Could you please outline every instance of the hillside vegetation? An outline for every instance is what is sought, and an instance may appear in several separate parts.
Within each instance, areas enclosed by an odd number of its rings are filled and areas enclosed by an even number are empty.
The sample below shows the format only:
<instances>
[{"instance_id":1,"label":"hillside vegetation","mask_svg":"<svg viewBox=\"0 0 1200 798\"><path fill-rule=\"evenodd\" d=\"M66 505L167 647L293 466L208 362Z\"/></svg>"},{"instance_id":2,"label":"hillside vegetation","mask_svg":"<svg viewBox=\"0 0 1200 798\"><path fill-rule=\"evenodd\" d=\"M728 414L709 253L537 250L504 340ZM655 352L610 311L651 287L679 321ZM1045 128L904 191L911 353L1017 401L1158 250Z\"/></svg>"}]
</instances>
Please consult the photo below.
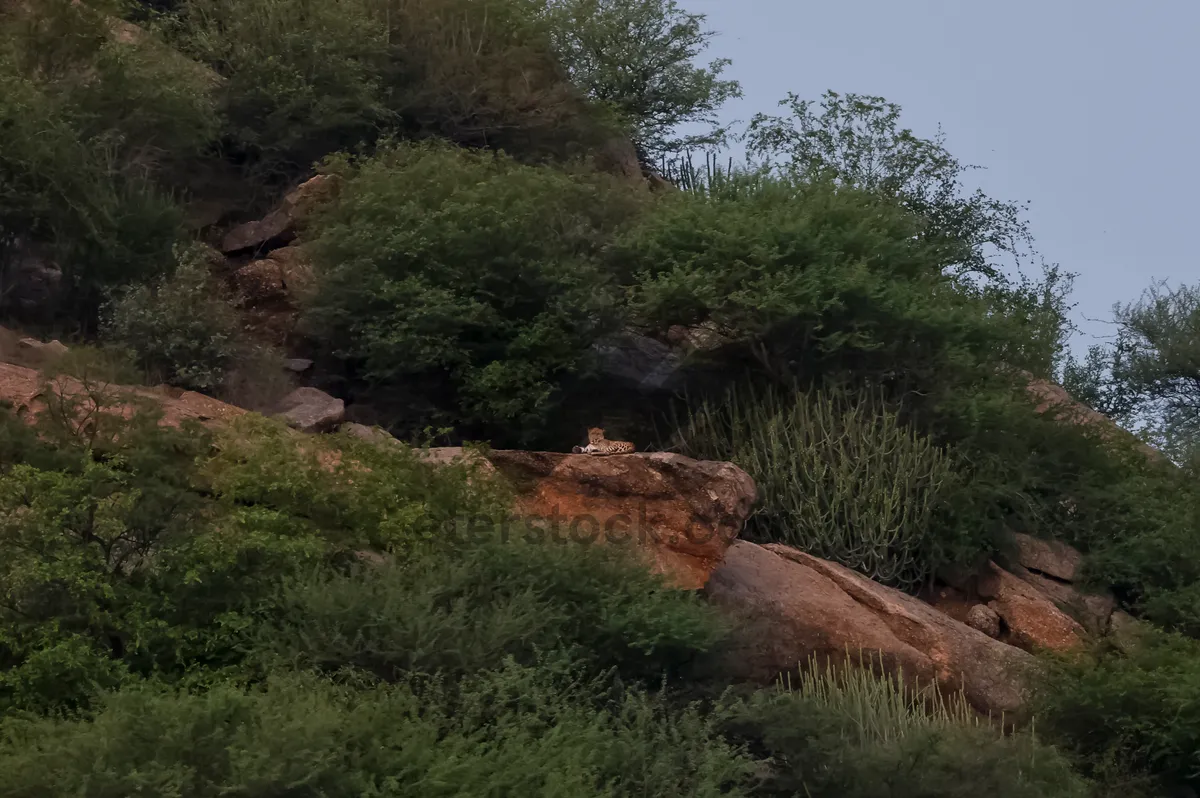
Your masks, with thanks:
<instances>
[{"instance_id":1,"label":"hillside vegetation","mask_svg":"<svg viewBox=\"0 0 1200 798\"><path fill-rule=\"evenodd\" d=\"M0 413L0 798L144 796L998 796L1197 795L1200 768L1200 287L1158 287L1116 311L1119 339L1077 363L1066 352L1071 274L1041 264L1020 206L963 188L968 165L901 125L899 106L861 95L791 96L743 130L751 161L723 168L700 155L738 133L718 126L720 106L741 92L719 59L701 63L713 36L703 19L670 0L164 0L141 2L0 2L0 310L6 323L72 343L59 368L84 379L85 398L60 399L32 425L13 407ZM1138 644L1046 657L1029 701L1035 723L1000 730L953 696L932 700L851 661L829 672L799 664L791 686L751 690L719 668L729 619L615 550L453 537L456 517L503 518L509 486L467 465L432 467L418 451L433 440L565 451L598 422L615 438L742 466L757 482L760 501L743 537L793 545L915 594L948 568L974 569L1004 548L1009 529L1068 543L1084 553L1086 577L1142 622ZM284 357L316 360L313 380L369 413L405 444L380 447L346 435L302 436L255 414L220 429L159 426L152 406L120 418L94 412L115 399L107 383L162 382L264 410L283 384ZM319 173L335 188L296 223L314 275L290 337L268 341L227 279L232 261L214 249L232 226L264 217L290 189ZM701 340L678 390L646 396L619 383L600 353L630 334L654 341ZM1032 378L1056 381L1166 454L1150 459L1135 439L1038 413L1026 390Z\"/></svg>"}]
</instances>

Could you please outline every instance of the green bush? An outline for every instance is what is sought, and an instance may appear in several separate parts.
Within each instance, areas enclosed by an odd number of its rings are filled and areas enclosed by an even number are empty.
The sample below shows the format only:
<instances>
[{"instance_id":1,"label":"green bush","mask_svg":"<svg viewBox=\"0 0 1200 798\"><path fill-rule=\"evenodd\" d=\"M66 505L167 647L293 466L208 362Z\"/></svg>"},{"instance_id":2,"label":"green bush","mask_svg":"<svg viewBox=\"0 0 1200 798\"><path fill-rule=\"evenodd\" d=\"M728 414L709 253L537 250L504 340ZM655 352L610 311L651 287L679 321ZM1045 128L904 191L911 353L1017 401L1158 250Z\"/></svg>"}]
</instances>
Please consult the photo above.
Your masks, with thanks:
<instances>
[{"instance_id":1,"label":"green bush","mask_svg":"<svg viewBox=\"0 0 1200 798\"><path fill-rule=\"evenodd\" d=\"M1090 795L1085 783L1072 773L1063 757L1025 732L1005 736L975 716L961 697L944 698L907 692L896 677L877 677L848 658L836 671L811 661L796 687L762 692L726 704L721 713L734 740L743 740L774 765L756 795L868 798L882 795L919 798L966 798L983 795L1007 798Z\"/></svg>"},{"instance_id":2,"label":"green bush","mask_svg":"<svg viewBox=\"0 0 1200 798\"><path fill-rule=\"evenodd\" d=\"M1200 639L1200 566L1195 555L1196 542L1200 537L1200 496L1193 473L1185 472L1148 477L1125 486L1122 504L1128 507L1127 514L1136 512L1135 525L1115 513L1117 524L1091 546L1085 573L1091 583L1114 588L1128 609L1166 628Z\"/></svg>"},{"instance_id":3,"label":"green bush","mask_svg":"<svg viewBox=\"0 0 1200 798\"><path fill-rule=\"evenodd\" d=\"M628 691L611 695L610 684L580 675L496 663L497 668L450 689L434 681L353 689L306 676L274 677L262 688L247 692L224 685L201 695L139 689L108 696L93 722L74 720L9 721L0 726L0 781L10 795L183 795L200 798L234 795L376 795L399 796L525 795L532 796L744 796L750 762L717 737L707 720L693 710L673 712L654 696Z\"/></svg>"},{"instance_id":4,"label":"green bush","mask_svg":"<svg viewBox=\"0 0 1200 798\"><path fill-rule=\"evenodd\" d=\"M760 174L734 172L706 189L670 195L619 237L606 253L611 270L630 288L632 317L653 329L666 330L672 325L707 324L750 351L745 360L776 379L801 378L811 384L825 376L848 374L863 382L886 383L905 389L929 390L950 381L946 373L991 360L993 351L1020 333L1001 318L989 316L983 300L964 294L946 272L948 254L919 237L920 220L898 204L865 191Z\"/></svg>"},{"instance_id":5,"label":"green bush","mask_svg":"<svg viewBox=\"0 0 1200 798\"><path fill-rule=\"evenodd\" d=\"M1200 645L1196 641L1151 629L1145 629L1136 644L1124 646L1125 653L1112 652L1049 661L1043 681L1036 685L1035 702L1042 731L1056 741L1079 761L1086 772L1109 784L1128 784L1127 794L1135 788L1147 795L1163 795L1163 790L1185 786L1200 787Z\"/></svg>"},{"instance_id":6,"label":"green bush","mask_svg":"<svg viewBox=\"0 0 1200 798\"><path fill-rule=\"evenodd\" d=\"M564 652L598 672L614 667L624 680L643 679L653 682L679 674L684 666L719 640L723 631L714 614L694 596L668 587L639 561L628 561L624 551L566 544L502 542L498 536L480 543L462 539L411 561L394 561L345 573L327 573L288 587L279 624L265 633L259 649L292 664L333 670L349 665L393 681L408 673L437 673L453 679L489 669L508 657L532 666L542 651Z\"/></svg>"},{"instance_id":7,"label":"green bush","mask_svg":"<svg viewBox=\"0 0 1200 798\"><path fill-rule=\"evenodd\" d=\"M312 163L333 152L369 147L382 135L437 136L465 145L499 148L528 155L567 154L571 147L587 148L604 135L600 118L569 84L552 51L548 23L532 0L360 0L320 5L297 0L185 0L163 25L170 41L226 79L217 93L225 125L226 145L258 179L291 181L308 172Z\"/></svg>"},{"instance_id":8,"label":"green bush","mask_svg":"<svg viewBox=\"0 0 1200 798\"><path fill-rule=\"evenodd\" d=\"M557 401L560 381L587 368L590 344L619 323L619 294L596 260L609 232L637 209L639 193L602 176L520 165L504 156L434 145L399 145L352 165L340 161L332 166L348 177L337 204L313 223L318 234L312 245L321 285L310 315L324 343L377 386L404 385L429 401L443 414L425 424L490 424L497 434L534 426Z\"/></svg>"},{"instance_id":9,"label":"green bush","mask_svg":"<svg viewBox=\"0 0 1200 798\"><path fill-rule=\"evenodd\" d=\"M882 583L912 590L931 577L942 563L983 548L986 541L972 539L970 531L942 524L941 506L960 488L953 456L901 423L899 417L868 396L824 391L809 393L771 389L761 392L743 388L731 390L722 405L702 404L677 432L684 452L697 458L734 461L754 478L762 500L746 527L749 536L756 540L782 542L853 568Z\"/></svg>"},{"instance_id":10,"label":"green bush","mask_svg":"<svg viewBox=\"0 0 1200 798\"><path fill-rule=\"evenodd\" d=\"M162 272L170 261L171 248L179 236L183 215L157 178L197 153L216 128L206 83L187 60L167 58L150 43L119 42L110 35L109 20L88 5L57 1L41 4L34 15L16 11L0 17L0 261L32 244L45 245L64 273L64 295L55 311L72 322L90 321L105 287L123 284Z\"/></svg>"},{"instance_id":11,"label":"green bush","mask_svg":"<svg viewBox=\"0 0 1200 798\"><path fill-rule=\"evenodd\" d=\"M223 384L227 373L247 346L241 339L240 321L235 310L215 288L205 247L194 246L176 251L178 265L173 273L152 283L137 285L120 292L102 308L102 334L107 341L134 353L142 369L156 382L164 382L188 389L211 392Z\"/></svg>"},{"instance_id":12,"label":"green bush","mask_svg":"<svg viewBox=\"0 0 1200 798\"><path fill-rule=\"evenodd\" d=\"M434 469L403 447L346 447L337 465L328 446L306 449L278 423L248 417L211 439L198 428L178 430L158 425L155 413L143 410L128 423L113 411L116 397L97 387L73 398L50 399L50 411L33 431L9 413L3 417L0 460L0 710L86 706L98 690L149 677L205 683L253 673L245 658L263 623L278 617L283 586L319 567L334 567L361 547L409 551L441 530L461 511L484 517L500 511L486 486L470 487L470 472L457 466Z\"/></svg>"},{"instance_id":13,"label":"green bush","mask_svg":"<svg viewBox=\"0 0 1200 798\"><path fill-rule=\"evenodd\" d=\"M688 147L712 145L726 141L726 131L717 125L716 112L728 99L742 96L739 83L719 77L731 61L718 58L704 67L695 62L715 33L703 30L704 15L684 12L674 0L551 0L547 5L555 49L573 81L593 99L610 107L628 128L642 158L652 163ZM680 138L678 127L702 124L709 128L702 133Z\"/></svg>"}]
</instances>

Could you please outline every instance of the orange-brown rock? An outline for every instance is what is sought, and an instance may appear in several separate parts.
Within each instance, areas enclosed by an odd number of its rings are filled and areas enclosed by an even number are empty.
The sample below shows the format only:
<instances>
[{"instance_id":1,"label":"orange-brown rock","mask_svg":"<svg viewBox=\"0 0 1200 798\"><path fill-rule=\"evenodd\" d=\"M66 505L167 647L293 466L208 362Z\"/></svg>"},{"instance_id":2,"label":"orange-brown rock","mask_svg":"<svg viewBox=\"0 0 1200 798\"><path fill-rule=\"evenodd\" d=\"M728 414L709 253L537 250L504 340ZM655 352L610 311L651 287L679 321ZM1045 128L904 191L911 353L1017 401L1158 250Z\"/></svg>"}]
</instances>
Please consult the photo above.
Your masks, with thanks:
<instances>
[{"instance_id":1,"label":"orange-brown rock","mask_svg":"<svg viewBox=\"0 0 1200 798\"><path fill-rule=\"evenodd\" d=\"M635 545L653 561L655 569L685 589L701 588L741 530L756 498L756 486L746 473L731 463L700 461L670 453L599 456L501 450L487 453L489 461L513 484L518 496L515 511L526 519L537 519L541 530L560 539L620 545Z\"/></svg>"},{"instance_id":2,"label":"orange-brown rock","mask_svg":"<svg viewBox=\"0 0 1200 798\"><path fill-rule=\"evenodd\" d=\"M1000 639L1031 652L1043 649L1062 651L1081 645L1087 636L1083 627L1034 586L989 562L988 567L978 580L977 590L980 597L989 601L987 605L998 614L1003 622L1003 631Z\"/></svg>"},{"instance_id":3,"label":"orange-brown rock","mask_svg":"<svg viewBox=\"0 0 1200 798\"><path fill-rule=\"evenodd\" d=\"M160 407L163 413L161 424L177 426L189 418L210 426L218 425L247 411L195 392L120 386L92 386L112 395L113 404L106 411L127 417L133 413L137 399L147 400ZM0 362L0 400L10 402L15 412L31 420L46 410L50 401L57 401L59 397L72 398L85 398L90 388L75 378L59 376L48 383L37 370ZM127 399L126 403L119 403L121 399Z\"/></svg>"},{"instance_id":4,"label":"orange-brown rock","mask_svg":"<svg viewBox=\"0 0 1200 798\"><path fill-rule=\"evenodd\" d=\"M870 658L911 684L933 685L950 694L961 690L970 704L982 713L1017 713L1021 710L1023 677L1034 661L1029 654L955 620L918 599L879 584L851 570L779 544L763 546L737 540L728 551L704 588L713 603L724 610L736 623L733 648L727 652L729 666L738 676L764 685L796 669L811 657L840 663L846 656Z\"/></svg>"}]
</instances>

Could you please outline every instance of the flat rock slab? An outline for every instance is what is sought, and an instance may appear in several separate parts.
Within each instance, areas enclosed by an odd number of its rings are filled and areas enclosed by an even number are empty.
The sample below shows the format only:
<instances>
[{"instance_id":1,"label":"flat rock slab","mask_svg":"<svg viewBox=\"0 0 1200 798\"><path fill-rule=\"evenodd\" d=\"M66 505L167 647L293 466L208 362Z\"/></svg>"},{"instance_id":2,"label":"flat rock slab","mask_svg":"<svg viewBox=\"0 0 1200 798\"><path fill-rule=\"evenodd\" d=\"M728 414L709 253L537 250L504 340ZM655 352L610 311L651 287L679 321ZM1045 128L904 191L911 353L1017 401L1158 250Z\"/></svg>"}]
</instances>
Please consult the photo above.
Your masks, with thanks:
<instances>
[{"instance_id":1,"label":"flat rock slab","mask_svg":"<svg viewBox=\"0 0 1200 798\"><path fill-rule=\"evenodd\" d=\"M294 391L281 401L274 412L290 426L301 431L313 433L333 430L343 421L345 409L343 400L333 397L318 389L305 386Z\"/></svg>"},{"instance_id":2,"label":"flat rock slab","mask_svg":"<svg viewBox=\"0 0 1200 798\"><path fill-rule=\"evenodd\" d=\"M1019 713L1022 709L1024 676L1035 661L1029 653L1001 642L942 613L918 599L875 582L851 570L779 544L759 545L739 540L731 546L705 588L706 595L736 622L735 645L728 653L729 666L738 677L760 684L771 684L781 675L794 673L814 655L821 662L842 663L846 657L870 659L913 686L937 685L945 694L962 691L970 705L984 714Z\"/></svg>"},{"instance_id":3,"label":"flat rock slab","mask_svg":"<svg viewBox=\"0 0 1200 798\"><path fill-rule=\"evenodd\" d=\"M698 589L704 585L749 516L757 495L752 478L732 463L696 460L672 453L640 453L610 456L500 450L487 453L488 460L517 488L516 514L533 520L564 541L636 546L652 560L654 569L683 589Z\"/></svg>"}]
</instances>

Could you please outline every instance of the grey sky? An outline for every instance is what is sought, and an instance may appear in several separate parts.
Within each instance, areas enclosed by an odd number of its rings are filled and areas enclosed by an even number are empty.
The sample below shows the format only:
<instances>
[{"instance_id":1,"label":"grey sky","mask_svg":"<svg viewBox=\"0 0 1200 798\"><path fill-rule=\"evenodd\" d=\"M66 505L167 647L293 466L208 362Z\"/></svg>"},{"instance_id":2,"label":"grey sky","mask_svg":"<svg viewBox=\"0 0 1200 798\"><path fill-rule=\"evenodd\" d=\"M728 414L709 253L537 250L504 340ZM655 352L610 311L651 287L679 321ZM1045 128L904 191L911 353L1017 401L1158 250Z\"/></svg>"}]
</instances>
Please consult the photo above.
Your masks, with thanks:
<instances>
[{"instance_id":1,"label":"grey sky","mask_svg":"<svg viewBox=\"0 0 1200 798\"><path fill-rule=\"evenodd\" d=\"M1200 206L1200 160L1196 152L1200 113L1200 3L1195 0L1008 0L840 0L818 3L795 0L680 0L686 10L707 15L709 28L718 32L705 56L734 59L726 75L741 81L745 96L726 107L723 118L747 121L757 111L772 112L789 91L816 100L824 90L879 95L903 107L902 124L929 138L943 125L948 149L963 162L988 167L970 177L993 197L1032 202L1028 214L1037 247L1047 261L1079 274L1074 289L1075 320L1084 333L1072 343L1077 353L1111 329L1099 320L1109 320L1113 303L1134 300L1154 280L1200 282L1200 257L1193 243Z\"/></svg>"}]
</instances>

